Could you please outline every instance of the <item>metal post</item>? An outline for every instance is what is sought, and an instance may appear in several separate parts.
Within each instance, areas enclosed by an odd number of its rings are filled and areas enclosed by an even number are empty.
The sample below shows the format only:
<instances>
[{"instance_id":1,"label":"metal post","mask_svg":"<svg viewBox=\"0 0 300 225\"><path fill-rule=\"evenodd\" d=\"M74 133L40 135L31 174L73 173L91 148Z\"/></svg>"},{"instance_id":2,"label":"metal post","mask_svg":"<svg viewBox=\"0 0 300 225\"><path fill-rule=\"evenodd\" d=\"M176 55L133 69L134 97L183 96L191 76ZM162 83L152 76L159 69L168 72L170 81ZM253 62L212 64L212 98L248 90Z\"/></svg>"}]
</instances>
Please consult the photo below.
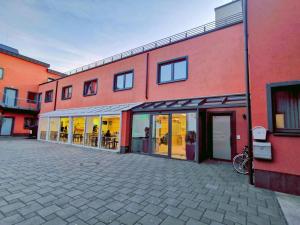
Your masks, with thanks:
<instances>
[{"instance_id":1,"label":"metal post","mask_svg":"<svg viewBox=\"0 0 300 225\"><path fill-rule=\"evenodd\" d=\"M248 133L248 142L249 156L250 160L248 161L249 175L249 182L252 186L254 184L253 177L253 152L252 131L252 127L251 106L251 102L250 87L249 66L249 62L248 41L248 17L247 0L243 0L243 17L244 37L244 54L245 72L246 92L246 96L247 104L246 102L247 108L247 113Z\"/></svg>"}]
</instances>

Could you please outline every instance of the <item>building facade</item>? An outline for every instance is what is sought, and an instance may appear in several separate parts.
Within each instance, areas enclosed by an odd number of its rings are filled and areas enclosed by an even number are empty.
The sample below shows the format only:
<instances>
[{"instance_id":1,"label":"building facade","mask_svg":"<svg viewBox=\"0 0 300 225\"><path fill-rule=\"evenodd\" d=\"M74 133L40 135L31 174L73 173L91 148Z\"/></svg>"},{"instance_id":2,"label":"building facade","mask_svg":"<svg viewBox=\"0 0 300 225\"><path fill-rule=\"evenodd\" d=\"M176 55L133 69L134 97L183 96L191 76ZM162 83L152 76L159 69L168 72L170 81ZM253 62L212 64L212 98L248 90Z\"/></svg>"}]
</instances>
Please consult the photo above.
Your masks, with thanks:
<instances>
[{"instance_id":1,"label":"building facade","mask_svg":"<svg viewBox=\"0 0 300 225\"><path fill-rule=\"evenodd\" d=\"M39 84L33 87L32 91L40 94L38 140L83 146L115 152L125 153L129 152L199 162L208 159L229 161L249 143L247 121L247 107L245 72L245 22L249 29L248 40L250 89L252 117L252 128L267 129L266 140L257 140L254 135L254 174L256 186L300 195L300 167L298 161L297 147L300 143L300 27L299 0L252 0L247 2L248 14L247 21L243 21L241 10L241 1L235 1L215 9L216 21L122 53L70 71L68 76L46 82L49 73L48 66L30 62L36 70L40 69ZM258 153L269 153L269 159L260 157ZM23 63L24 59L15 58L16 62ZM0 57L9 57L1 52ZM23 66L18 64L12 67L17 68ZM270 146L265 151L263 146ZM31 75L33 69L29 69Z\"/></svg>"},{"instance_id":2,"label":"building facade","mask_svg":"<svg viewBox=\"0 0 300 225\"><path fill-rule=\"evenodd\" d=\"M49 69L49 64L37 60L23 55L19 54L18 50L0 44L0 135L5 136L28 135L30 132L30 127L36 124L40 107L39 100L40 96L38 91L40 83L60 78L62 74Z\"/></svg>"}]
</instances>

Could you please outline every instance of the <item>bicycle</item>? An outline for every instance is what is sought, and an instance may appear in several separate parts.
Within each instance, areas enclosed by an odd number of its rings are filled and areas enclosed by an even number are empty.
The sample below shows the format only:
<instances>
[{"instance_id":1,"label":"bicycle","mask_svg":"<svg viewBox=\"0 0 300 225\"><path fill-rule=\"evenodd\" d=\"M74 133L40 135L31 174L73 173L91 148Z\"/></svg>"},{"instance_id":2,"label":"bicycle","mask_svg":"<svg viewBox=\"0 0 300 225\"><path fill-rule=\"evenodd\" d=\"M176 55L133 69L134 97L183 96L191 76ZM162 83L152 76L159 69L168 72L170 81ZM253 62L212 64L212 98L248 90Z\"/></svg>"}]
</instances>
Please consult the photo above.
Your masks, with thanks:
<instances>
[{"instance_id":1,"label":"bicycle","mask_svg":"<svg viewBox=\"0 0 300 225\"><path fill-rule=\"evenodd\" d=\"M249 159L248 150L248 146L245 146L243 149L242 153L241 153L237 155L233 158L233 166L235 170L239 173L244 174L248 174L248 163Z\"/></svg>"}]
</instances>

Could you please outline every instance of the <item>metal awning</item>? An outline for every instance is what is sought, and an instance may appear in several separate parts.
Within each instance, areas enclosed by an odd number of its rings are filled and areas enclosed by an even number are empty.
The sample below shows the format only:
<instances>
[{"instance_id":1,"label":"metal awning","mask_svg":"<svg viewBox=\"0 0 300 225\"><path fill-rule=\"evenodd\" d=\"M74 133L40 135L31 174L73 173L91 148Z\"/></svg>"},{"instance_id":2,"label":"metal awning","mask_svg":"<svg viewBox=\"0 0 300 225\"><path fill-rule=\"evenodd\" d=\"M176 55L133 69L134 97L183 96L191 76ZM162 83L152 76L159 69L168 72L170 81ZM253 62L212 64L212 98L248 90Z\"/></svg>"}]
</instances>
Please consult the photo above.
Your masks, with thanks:
<instances>
[{"instance_id":1,"label":"metal awning","mask_svg":"<svg viewBox=\"0 0 300 225\"><path fill-rule=\"evenodd\" d=\"M151 102L147 102L137 106L132 109L133 112L159 111L163 111L165 110L169 111L174 110L183 110L196 109L201 108L199 109L217 108L240 107L246 107L246 94L235 94L233 95L215 96L186 99L182 99Z\"/></svg>"},{"instance_id":2,"label":"metal awning","mask_svg":"<svg viewBox=\"0 0 300 225\"><path fill-rule=\"evenodd\" d=\"M38 116L42 117L59 117L80 116L87 116L106 115L119 114L123 111L126 111L131 109L143 103L126 103L128 104L123 104L105 105L101 106L85 107L79 108L65 109L59 110L43 113Z\"/></svg>"}]
</instances>

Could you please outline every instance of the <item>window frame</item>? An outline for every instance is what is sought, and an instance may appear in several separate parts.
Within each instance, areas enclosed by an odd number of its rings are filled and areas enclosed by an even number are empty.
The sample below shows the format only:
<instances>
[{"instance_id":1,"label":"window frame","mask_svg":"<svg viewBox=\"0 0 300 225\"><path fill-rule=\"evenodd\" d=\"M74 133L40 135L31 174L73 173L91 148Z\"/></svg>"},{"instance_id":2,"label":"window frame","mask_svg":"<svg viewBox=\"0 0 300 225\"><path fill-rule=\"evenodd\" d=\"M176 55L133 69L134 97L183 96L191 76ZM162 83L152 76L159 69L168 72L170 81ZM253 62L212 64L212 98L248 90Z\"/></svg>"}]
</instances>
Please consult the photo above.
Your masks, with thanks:
<instances>
[{"instance_id":1,"label":"window frame","mask_svg":"<svg viewBox=\"0 0 300 225\"><path fill-rule=\"evenodd\" d=\"M157 83L158 85L162 84L166 84L171 83L185 81L188 79L188 66L189 68L188 56L182 56L184 57L180 57L165 61L159 62L157 65ZM181 79L174 79L174 64L182 61L186 61L186 77ZM169 81L161 81L161 67L165 65L170 65L171 63L171 80Z\"/></svg>"},{"instance_id":2,"label":"window frame","mask_svg":"<svg viewBox=\"0 0 300 225\"><path fill-rule=\"evenodd\" d=\"M123 91L133 89L134 85L134 70L132 69L133 70L129 70L121 72L114 74L113 87L113 91L115 92L119 91ZM132 83L131 87L127 88L125 88L126 80L126 74L130 74L128 73L132 73ZM124 79L123 84L124 88L121 89L117 88L117 78L120 76L124 76Z\"/></svg>"},{"instance_id":3,"label":"window frame","mask_svg":"<svg viewBox=\"0 0 300 225\"><path fill-rule=\"evenodd\" d=\"M34 104L38 103L38 94L40 93L29 91L27 93L27 103L36 103ZM29 99L29 94L35 94L35 100L33 100Z\"/></svg>"},{"instance_id":4,"label":"window frame","mask_svg":"<svg viewBox=\"0 0 300 225\"><path fill-rule=\"evenodd\" d=\"M73 88L73 86L72 85L68 85L63 87L62 86L61 96L61 100L67 100L72 98ZM71 88L71 93L70 97L65 97L64 94L64 90L68 88Z\"/></svg>"},{"instance_id":5,"label":"window frame","mask_svg":"<svg viewBox=\"0 0 300 225\"><path fill-rule=\"evenodd\" d=\"M94 79L88 80L84 82L83 87L83 95L84 97L97 95L98 89L98 79L96 78ZM86 94L85 91L85 86L88 82L92 82L95 81L96 83L96 89L95 93L90 94Z\"/></svg>"},{"instance_id":6,"label":"window frame","mask_svg":"<svg viewBox=\"0 0 300 225\"><path fill-rule=\"evenodd\" d=\"M53 102L53 90L54 89L45 91L44 102L47 103ZM51 98L49 101L47 98L47 93L48 93L51 92Z\"/></svg>"},{"instance_id":7,"label":"window frame","mask_svg":"<svg viewBox=\"0 0 300 225\"><path fill-rule=\"evenodd\" d=\"M37 124L36 123L36 119L31 117L24 117L24 121L23 128L29 130L30 128L30 126L36 126ZM31 120L31 122L35 121L35 124L32 125L32 124L28 126L26 126L26 120Z\"/></svg>"},{"instance_id":8,"label":"window frame","mask_svg":"<svg viewBox=\"0 0 300 225\"><path fill-rule=\"evenodd\" d=\"M287 88L290 86L300 86L300 80L295 80L297 81L278 82L274 83L269 83L266 85L267 93L267 104L268 128L269 132L279 136L300 136L300 130L294 130L296 131L285 129L276 129L275 112L275 107L276 105L274 96L273 98L273 93L279 88Z\"/></svg>"},{"instance_id":9,"label":"window frame","mask_svg":"<svg viewBox=\"0 0 300 225\"><path fill-rule=\"evenodd\" d=\"M0 76L0 80L3 80L4 78L4 68L2 67L0 67L0 71L2 71L2 76Z\"/></svg>"}]
</instances>

